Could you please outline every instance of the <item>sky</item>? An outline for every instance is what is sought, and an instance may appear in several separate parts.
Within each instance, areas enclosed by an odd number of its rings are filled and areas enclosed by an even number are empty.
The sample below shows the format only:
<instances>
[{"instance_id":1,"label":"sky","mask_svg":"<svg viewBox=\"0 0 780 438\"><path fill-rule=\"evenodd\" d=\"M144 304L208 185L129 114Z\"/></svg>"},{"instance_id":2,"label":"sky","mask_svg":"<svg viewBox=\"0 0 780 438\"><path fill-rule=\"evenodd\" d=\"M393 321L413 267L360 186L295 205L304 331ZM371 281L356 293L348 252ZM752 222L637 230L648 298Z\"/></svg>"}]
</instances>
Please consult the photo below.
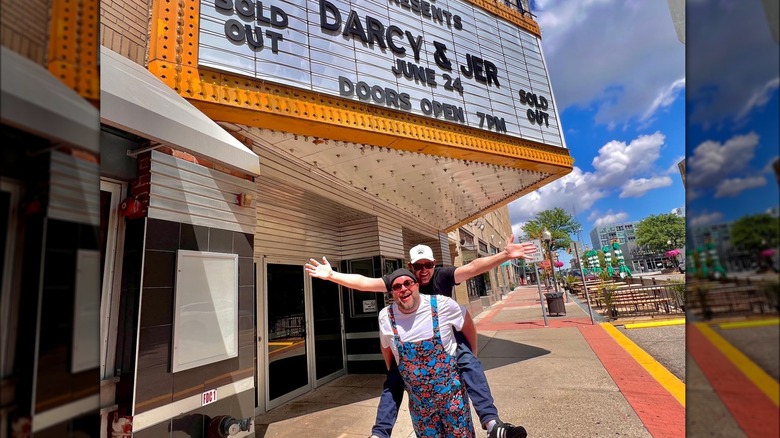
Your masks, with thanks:
<instances>
[{"instance_id":1,"label":"sky","mask_svg":"<svg viewBox=\"0 0 780 438\"><path fill-rule=\"evenodd\" d=\"M736 219L736 211L728 209L728 202L747 197L757 200L749 208L760 213L777 204L777 182L768 165L778 152L765 145L777 144L776 133L772 144L771 127L757 128L749 122L757 113L777 117L777 109L770 104L777 101L777 68L772 75L759 68L740 73L746 64L738 59L725 72L713 58L691 57L702 70L710 67L719 74L697 75L694 90L686 75L686 49L691 51L690 40L685 44L678 39L667 1L617 0L539 0L531 3L542 32L542 46L567 146L575 162L572 173L508 205L515 235L522 235L521 226L541 211L559 206L577 218L582 227L582 243L590 245L590 231L596 227L619 222L638 221L650 215L669 213L675 208L686 207L686 214L700 223L718 223ZM690 193L692 172L697 200L686 206L686 192L677 164L686 157L686 140L691 156L686 169ZM716 53L745 41L728 34L700 49ZM739 29L749 35L764 32L755 39L774 44L766 17L753 21L754 31ZM686 110L696 135L686 131ZM701 0L688 0L690 13L691 3L714 3ZM720 11L722 20L728 20L731 13ZM758 9L763 14L760 1L751 1ZM686 103L686 93L697 100ZM739 86L748 82L756 87ZM756 11L739 12L756 15Z\"/></svg>"},{"instance_id":2,"label":"sky","mask_svg":"<svg viewBox=\"0 0 780 438\"><path fill-rule=\"evenodd\" d=\"M742 216L760 213L778 205L778 182L770 163L778 158L778 121L780 105L778 101L779 67L777 35L773 37L761 1L719 1L712 4L702 0L689 0L689 16L698 18L688 23L688 52L708 55L688 58L688 127L687 131L689 184L687 193L689 226L703 226L734 221Z\"/></svg>"}]
</instances>

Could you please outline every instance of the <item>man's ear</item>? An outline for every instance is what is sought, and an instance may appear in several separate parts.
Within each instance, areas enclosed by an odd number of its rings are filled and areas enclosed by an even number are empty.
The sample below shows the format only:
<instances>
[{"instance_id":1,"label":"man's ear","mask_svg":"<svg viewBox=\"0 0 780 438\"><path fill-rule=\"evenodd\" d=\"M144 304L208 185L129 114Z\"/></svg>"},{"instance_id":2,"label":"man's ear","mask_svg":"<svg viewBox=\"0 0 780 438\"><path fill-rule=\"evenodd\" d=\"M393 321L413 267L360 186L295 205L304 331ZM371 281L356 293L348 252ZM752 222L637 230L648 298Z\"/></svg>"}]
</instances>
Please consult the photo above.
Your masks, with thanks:
<instances>
[{"instance_id":1,"label":"man's ear","mask_svg":"<svg viewBox=\"0 0 780 438\"><path fill-rule=\"evenodd\" d=\"M408 262L407 265L409 270L413 272L414 272L413 265L411 262Z\"/></svg>"}]
</instances>

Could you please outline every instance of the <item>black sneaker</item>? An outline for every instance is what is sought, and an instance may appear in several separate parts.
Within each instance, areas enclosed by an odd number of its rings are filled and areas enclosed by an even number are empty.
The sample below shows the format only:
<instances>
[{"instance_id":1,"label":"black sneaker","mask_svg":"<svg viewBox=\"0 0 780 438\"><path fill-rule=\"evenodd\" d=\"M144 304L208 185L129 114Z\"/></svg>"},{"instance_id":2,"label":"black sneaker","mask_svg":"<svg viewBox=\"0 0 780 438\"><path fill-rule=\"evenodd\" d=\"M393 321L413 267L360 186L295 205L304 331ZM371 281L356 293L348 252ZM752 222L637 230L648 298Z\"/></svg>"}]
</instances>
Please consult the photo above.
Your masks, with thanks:
<instances>
[{"instance_id":1,"label":"black sneaker","mask_svg":"<svg viewBox=\"0 0 780 438\"><path fill-rule=\"evenodd\" d=\"M488 435L488 438L527 438L527 432L524 427L520 426L515 426L509 423L504 423L498 419L495 425L491 431Z\"/></svg>"}]
</instances>

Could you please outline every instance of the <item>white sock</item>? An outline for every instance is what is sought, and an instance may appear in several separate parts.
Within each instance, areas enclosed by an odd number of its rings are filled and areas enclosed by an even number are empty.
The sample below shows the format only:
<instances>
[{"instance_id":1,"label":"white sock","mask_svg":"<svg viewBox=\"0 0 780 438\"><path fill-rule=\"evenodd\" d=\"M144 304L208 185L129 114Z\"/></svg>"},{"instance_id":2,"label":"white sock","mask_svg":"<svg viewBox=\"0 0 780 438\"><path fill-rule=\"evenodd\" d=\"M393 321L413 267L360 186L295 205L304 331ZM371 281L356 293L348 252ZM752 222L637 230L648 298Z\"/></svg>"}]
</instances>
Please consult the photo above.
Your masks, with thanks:
<instances>
[{"instance_id":1,"label":"white sock","mask_svg":"<svg viewBox=\"0 0 780 438\"><path fill-rule=\"evenodd\" d=\"M491 420L487 423L486 428L487 432L490 433L497 423L496 420Z\"/></svg>"}]
</instances>

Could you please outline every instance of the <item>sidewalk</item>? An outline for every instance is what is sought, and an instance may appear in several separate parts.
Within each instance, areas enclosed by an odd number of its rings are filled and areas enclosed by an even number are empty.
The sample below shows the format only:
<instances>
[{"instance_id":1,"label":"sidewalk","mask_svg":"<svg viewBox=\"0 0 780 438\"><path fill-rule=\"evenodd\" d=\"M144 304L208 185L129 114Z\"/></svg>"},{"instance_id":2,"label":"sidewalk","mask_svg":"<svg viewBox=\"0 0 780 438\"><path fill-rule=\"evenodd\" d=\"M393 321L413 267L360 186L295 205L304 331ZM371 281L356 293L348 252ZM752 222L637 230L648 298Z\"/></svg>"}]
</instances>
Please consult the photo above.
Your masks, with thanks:
<instances>
[{"instance_id":1,"label":"sidewalk","mask_svg":"<svg viewBox=\"0 0 780 438\"><path fill-rule=\"evenodd\" d=\"M504 421L525 426L531 437L588 437L603 436L640 437L683 437L685 433L684 385L657 364L640 364L626 349L628 341L610 325L592 324L587 313L574 301L566 303L566 315L548 316L545 328L536 286L519 287L475 318L479 334L479 358L484 366L499 413ZM278 437L295 436L330 437L367 437L372 427L384 375L347 375L256 419L257 437ZM409 414L404 402L392 437L414 437ZM477 437L486 437L485 431L477 430Z\"/></svg>"}]
</instances>

